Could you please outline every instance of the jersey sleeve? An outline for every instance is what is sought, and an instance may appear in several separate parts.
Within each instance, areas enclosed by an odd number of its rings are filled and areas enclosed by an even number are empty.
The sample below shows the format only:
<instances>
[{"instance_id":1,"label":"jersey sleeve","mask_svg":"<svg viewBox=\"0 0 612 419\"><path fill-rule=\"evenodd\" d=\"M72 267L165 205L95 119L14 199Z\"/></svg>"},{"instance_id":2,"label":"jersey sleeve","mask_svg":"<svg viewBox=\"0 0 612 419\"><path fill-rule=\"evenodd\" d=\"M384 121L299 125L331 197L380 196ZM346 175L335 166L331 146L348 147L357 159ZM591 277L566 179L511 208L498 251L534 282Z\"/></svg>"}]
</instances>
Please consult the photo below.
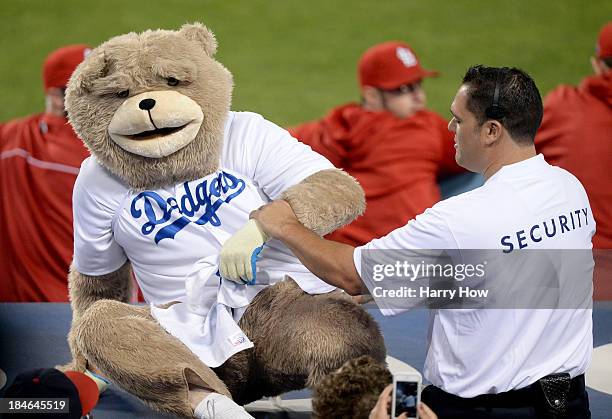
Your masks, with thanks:
<instances>
[{"instance_id":1,"label":"jersey sleeve","mask_svg":"<svg viewBox=\"0 0 612 419\"><path fill-rule=\"evenodd\" d=\"M300 182L307 177L319 171L335 167L327 159L315 152L308 146L301 143L291 136L287 131L258 115L249 113L238 113L233 122L229 135L228 144L224 153L227 161L233 162L232 168L250 177L263 191L270 199L278 199L286 189Z\"/></svg>"},{"instance_id":2,"label":"jersey sleeve","mask_svg":"<svg viewBox=\"0 0 612 419\"><path fill-rule=\"evenodd\" d=\"M375 280L376 276L371 272L366 272L368 266L394 264L397 257L412 256L419 262L422 254L429 257L438 251L448 249L457 249L458 245L445 219L444 213L436 205L410 221L406 225L395 230L383 237L372 241L354 250L353 257L354 264L363 282L371 293L375 295L374 288L380 287L380 283ZM383 314L390 315L402 312L388 308L381 307ZM413 256L409 250L416 250ZM401 254L392 251L402 251Z\"/></svg>"},{"instance_id":3,"label":"jersey sleeve","mask_svg":"<svg viewBox=\"0 0 612 419\"><path fill-rule=\"evenodd\" d=\"M83 163L75 184L73 194L74 244L74 264L78 272L86 275L95 276L104 275L116 271L126 262L127 258L122 247L115 241L112 228L113 217L117 207L112 199L106 197L117 196L117 188L114 181L108 177L92 158L88 158Z\"/></svg>"}]
</instances>

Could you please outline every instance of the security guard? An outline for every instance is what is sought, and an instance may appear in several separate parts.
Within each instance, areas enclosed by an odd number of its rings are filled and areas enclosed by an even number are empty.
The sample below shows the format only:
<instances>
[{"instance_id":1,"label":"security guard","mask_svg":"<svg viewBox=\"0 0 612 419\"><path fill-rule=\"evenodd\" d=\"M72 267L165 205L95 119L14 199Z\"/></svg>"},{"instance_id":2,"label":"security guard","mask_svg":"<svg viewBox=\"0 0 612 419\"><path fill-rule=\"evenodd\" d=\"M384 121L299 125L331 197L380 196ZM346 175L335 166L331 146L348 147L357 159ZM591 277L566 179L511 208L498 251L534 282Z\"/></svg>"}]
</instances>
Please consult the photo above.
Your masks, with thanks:
<instances>
[{"instance_id":1,"label":"security guard","mask_svg":"<svg viewBox=\"0 0 612 419\"><path fill-rule=\"evenodd\" d=\"M319 277L353 295L359 294L365 285L372 288L361 269L362 251L374 249L497 249L509 252L525 249L583 249L590 253L595 224L584 188L572 174L549 164L535 152L533 140L542 118L542 101L534 81L524 72L515 68L474 66L468 70L451 106L453 117L448 128L455 133L456 160L461 166L484 175L486 182L482 187L439 203L388 235L357 248L325 240L303 227L285 201L274 201L250 215L269 236L283 241L308 268ZM591 305L586 307L563 310L434 310L424 375L432 384L423 390L422 398L440 418L510 417L517 418L555 417L590 418L584 375L592 353L592 332ZM592 281L592 265L586 267L574 281ZM237 273L250 268L250 263L244 263Z\"/></svg>"}]
</instances>

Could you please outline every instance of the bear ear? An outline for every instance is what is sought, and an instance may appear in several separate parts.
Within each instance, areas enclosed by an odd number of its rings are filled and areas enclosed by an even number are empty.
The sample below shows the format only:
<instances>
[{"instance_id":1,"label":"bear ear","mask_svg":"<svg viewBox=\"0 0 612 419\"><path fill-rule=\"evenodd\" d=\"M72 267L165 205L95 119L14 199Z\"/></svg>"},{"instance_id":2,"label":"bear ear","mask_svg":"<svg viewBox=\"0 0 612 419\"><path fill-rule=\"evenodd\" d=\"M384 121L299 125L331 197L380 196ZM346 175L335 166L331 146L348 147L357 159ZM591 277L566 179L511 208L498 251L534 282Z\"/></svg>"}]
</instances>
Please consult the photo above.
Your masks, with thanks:
<instances>
[{"instance_id":1,"label":"bear ear","mask_svg":"<svg viewBox=\"0 0 612 419\"><path fill-rule=\"evenodd\" d=\"M217 42L213 33L205 26L196 22L192 24L186 24L181 27L179 34L190 40L197 42L211 58L213 57L217 49Z\"/></svg>"},{"instance_id":2,"label":"bear ear","mask_svg":"<svg viewBox=\"0 0 612 419\"><path fill-rule=\"evenodd\" d=\"M105 76L108 70L107 67L107 62L103 50L97 49L89 53L87 57L77 68L73 74L69 82L69 88L73 88L78 92L90 92L94 81Z\"/></svg>"}]
</instances>

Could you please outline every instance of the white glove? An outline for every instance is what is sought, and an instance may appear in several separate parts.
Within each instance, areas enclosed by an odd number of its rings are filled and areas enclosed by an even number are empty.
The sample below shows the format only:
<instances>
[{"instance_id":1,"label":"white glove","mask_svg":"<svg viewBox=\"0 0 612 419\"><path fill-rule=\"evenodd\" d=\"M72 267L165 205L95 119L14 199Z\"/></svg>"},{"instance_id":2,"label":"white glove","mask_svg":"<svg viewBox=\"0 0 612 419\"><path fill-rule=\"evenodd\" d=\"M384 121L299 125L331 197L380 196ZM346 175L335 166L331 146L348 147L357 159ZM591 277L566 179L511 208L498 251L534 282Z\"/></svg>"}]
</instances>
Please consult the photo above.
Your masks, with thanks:
<instances>
[{"instance_id":1,"label":"white glove","mask_svg":"<svg viewBox=\"0 0 612 419\"><path fill-rule=\"evenodd\" d=\"M255 283L256 277L256 262L257 256L261 251L268 238L266 234L260 229L255 220L251 219L227 241L226 241L221 250L219 268L222 277L236 282L240 284L251 284Z\"/></svg>"}]
</instances>

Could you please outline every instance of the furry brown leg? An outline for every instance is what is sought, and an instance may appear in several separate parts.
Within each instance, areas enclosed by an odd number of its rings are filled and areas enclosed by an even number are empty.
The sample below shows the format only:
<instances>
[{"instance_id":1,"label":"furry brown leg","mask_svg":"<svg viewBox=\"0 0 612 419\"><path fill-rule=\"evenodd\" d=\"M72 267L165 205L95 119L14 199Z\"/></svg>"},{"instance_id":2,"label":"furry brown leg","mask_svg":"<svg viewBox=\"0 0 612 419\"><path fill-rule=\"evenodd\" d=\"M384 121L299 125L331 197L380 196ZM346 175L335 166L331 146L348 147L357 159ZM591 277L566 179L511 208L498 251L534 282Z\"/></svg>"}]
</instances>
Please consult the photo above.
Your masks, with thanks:
<instances>
[{"instance_id":1,"label":"furry brown leg","mask_svg":"<svg viewBox=\"0 0 612 419\"><path fill-rule=\"evenodd\" d=\"M339 368L344 362L362 355L369 355L380 362L385 362L386 351L383 338L377 324L365 310L353 302L334 293L330 295L311 295L304 293L293 280L289 279L266 289L256 296L240 321L240 326L256 347L235 355L215 371L228 387L237 403L244 404L265 396L271 396L317 384L326 374Z\"/></svg>"},{"instance_id":2,"label":"furry brown leg","mask_svg":"<svg viewBox=\"0 0 612 419\"><path fill-rule=\"evenodd\" d=\"M297 184L284 191L281 198L285 200L290 204L298 219L303 225L320 235L325 235L352 221L365 211L365 196L363 190L354 178L339 169L328 169L313 174Z\"/></svg>"},{"instance_id":3,"label":"furry brown leg","mask_svg":"<svg viewBox=\"0 0 612 419\"><path fill-rule=\"evenodd\" d=\"M93 304L74 325L74 335L76 348L83 353L89 363L116 384L137 397L153 409L163 412L185 417L192 417L193 413L188 401L188 386L191 384L210 389L218 393L230 396L226 386L213 371L201 362L190 350L174 337L165 332L150 314L147 307L140 307L109 300L102 300Z\"/></svg>"}]
</instances>

